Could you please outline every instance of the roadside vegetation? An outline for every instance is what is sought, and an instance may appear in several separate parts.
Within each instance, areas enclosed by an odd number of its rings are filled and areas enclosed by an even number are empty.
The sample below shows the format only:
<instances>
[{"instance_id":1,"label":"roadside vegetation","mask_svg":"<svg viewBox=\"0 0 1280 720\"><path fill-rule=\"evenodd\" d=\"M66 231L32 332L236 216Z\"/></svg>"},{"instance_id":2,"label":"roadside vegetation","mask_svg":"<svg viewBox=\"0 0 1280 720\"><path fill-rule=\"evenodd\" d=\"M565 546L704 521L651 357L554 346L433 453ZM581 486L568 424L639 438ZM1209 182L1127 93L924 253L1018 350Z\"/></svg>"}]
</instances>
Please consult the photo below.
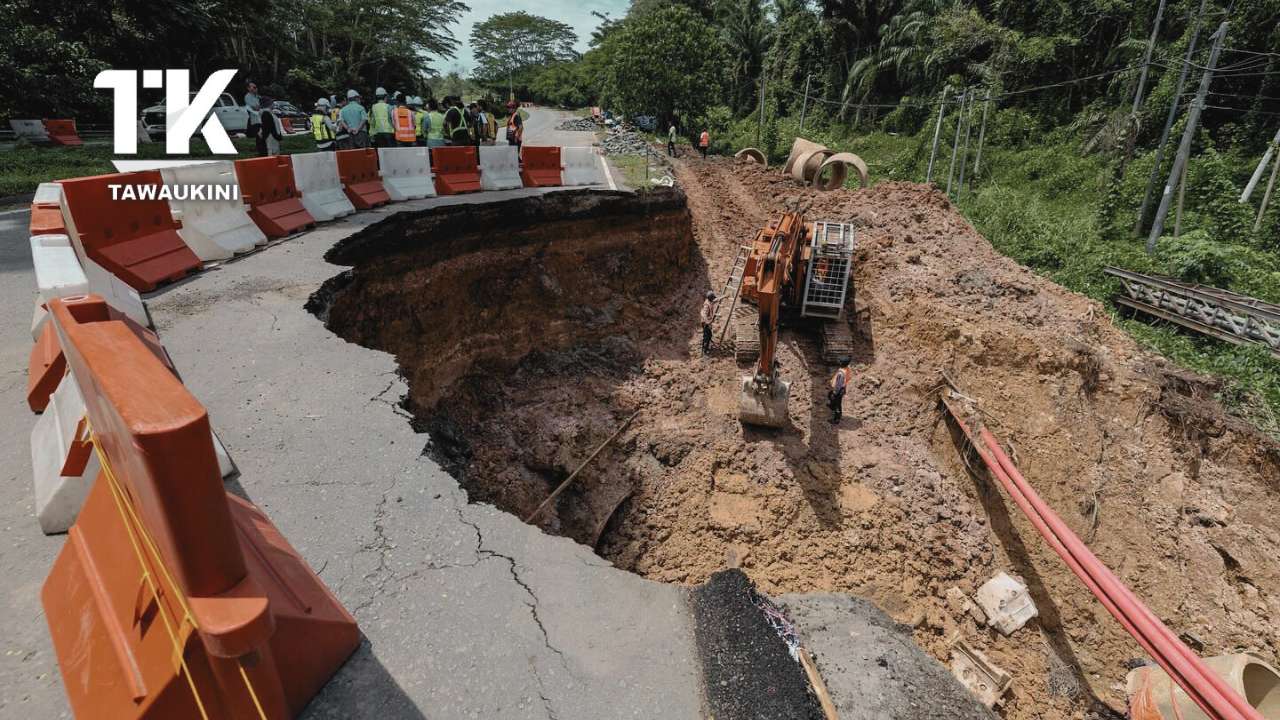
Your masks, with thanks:
<instances>
[{"instance_id":1,"label":"roadside vegetation","mask_svg":"<svg viewBox=\"0 0 1280 720\"><path fill-rule=\"evenodd\" d=\"M89 176L116 172L111 160L125 158L114 155L109 141L91 142L79 147L38 147L22 142L11 150L0 150L0 198L14 198L25 201L40 183L58 179ZM315 144L310 133L286 136L281 142L281 153L314 152ZM127 159L175 159L164 152L163 141L151 143L139 143L137 154ZM256 154L254 141L246 138L232 138L239 158L252 157ZM212 157L207 146L198 135L191 142L191 158Z\"/></svg>"}]
</instances>

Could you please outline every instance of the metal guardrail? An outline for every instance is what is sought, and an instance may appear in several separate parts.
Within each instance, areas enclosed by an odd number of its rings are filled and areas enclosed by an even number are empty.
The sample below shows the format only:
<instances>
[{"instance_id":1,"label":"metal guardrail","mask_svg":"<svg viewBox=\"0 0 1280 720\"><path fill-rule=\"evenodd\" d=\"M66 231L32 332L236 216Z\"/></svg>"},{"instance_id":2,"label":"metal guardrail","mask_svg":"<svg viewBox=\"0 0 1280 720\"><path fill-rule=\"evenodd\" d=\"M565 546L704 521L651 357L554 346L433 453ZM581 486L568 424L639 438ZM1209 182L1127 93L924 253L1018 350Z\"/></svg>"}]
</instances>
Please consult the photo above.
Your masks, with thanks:
<instances>
[{"instance_id":1,"label":"metal guardrail","mask_svg":"<svg viewBox=\"0 0 1280 720\"><path fill-rule=\"evenodd\" d=\"M1280 306L1218 288L1180 282L1169 278L1143 274L1107 266L1103 272L1121 280L1124 292L1114 297L1117 303L1233 344L1259 344L1268 348L1273 356L1280 358Z\"/></svg>"}]
</instances>

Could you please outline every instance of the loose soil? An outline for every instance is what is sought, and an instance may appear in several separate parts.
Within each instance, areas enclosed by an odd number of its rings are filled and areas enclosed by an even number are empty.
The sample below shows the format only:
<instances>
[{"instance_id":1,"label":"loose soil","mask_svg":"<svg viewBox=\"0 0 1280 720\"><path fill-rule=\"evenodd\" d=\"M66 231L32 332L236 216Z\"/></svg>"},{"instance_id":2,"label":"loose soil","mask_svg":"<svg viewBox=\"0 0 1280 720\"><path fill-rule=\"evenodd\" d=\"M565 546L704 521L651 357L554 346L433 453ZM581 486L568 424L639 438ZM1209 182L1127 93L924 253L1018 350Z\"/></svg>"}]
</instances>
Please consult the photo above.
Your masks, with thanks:
<instances>
[{"instance_id":1,"label":"loose soil","mask_svg":"<svg viewBox=\"0 0 1280 720\"><path fill-rule=\"evenodd\" d=\"M1014 719L1106 717L1123 710L1126 666L1143 652L1062 564L1002 493L967 469L956 433L940 416L936 399L944 371L975 400L1037 490L1139 596L1202 655L1252 649L1274 662L1280 637L1280 449L1215 403L1211 381L1166 367L1112 325L1104 307L1041 278L996 252L935 189L891 181L866 189L816 193L755 164L693 159L676 163L679 192L658 192L625 202L614 194L559 193L520 207L401 213L336 247L333 260L357 266L322 289L317 305L340 336L396 354L412 388L406 405L433 440L430 449L458 475L472 497L525 517L636 409L640 413L536 523L591 545L616 565L656 580L694 585L735 563L766 593L833 591L867 596L912 630L915 642L941 661L957 632L1015 678L999 714ZM815 336L785 329L780 350L783 375L792 381L789 428L773 431L743 427L736 417L740 369L729 346L701 358L697 316L702 292L721 289L738 246L797 196L813 202L810 218L853 222L857 227L854 379L840 426L829 424L823 386L832 369L822 364ZM1008 638L978 625L945 597L952 586L970 594L1000 570L1023 577L1041 616Z\"/></svg>"}]
</instances>

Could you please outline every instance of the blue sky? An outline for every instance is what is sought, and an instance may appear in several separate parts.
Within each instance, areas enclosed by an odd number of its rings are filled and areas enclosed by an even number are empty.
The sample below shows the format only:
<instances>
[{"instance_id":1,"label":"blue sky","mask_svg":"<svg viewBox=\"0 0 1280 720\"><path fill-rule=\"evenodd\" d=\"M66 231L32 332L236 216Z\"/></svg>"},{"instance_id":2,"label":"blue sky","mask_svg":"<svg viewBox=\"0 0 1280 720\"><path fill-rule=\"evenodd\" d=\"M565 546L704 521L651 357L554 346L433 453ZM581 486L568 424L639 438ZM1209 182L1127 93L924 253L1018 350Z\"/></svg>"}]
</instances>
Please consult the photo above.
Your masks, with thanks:
<instances>
[{"instance_id":1,"label":"blue sky","mask_svg":"<svg viewBox=\"0 0 1280 720\"><path fill-rule=\"evenodd\" d=\"M469 45L470 33L474 24L482 21L495 14L523 11L563 22L573 27L578 36L577 51L586 52L591 31L599 24L598 19L591 15L592 10L607 13L613 18L621 18L629 6L629 0L543 0L539 2L488 0L465 0L471 8L452 29L460 44L457 56L452 60L436 59L432 64L443 73L457 65L468 72L475 65Z\"/></svg>"}]
</instances>

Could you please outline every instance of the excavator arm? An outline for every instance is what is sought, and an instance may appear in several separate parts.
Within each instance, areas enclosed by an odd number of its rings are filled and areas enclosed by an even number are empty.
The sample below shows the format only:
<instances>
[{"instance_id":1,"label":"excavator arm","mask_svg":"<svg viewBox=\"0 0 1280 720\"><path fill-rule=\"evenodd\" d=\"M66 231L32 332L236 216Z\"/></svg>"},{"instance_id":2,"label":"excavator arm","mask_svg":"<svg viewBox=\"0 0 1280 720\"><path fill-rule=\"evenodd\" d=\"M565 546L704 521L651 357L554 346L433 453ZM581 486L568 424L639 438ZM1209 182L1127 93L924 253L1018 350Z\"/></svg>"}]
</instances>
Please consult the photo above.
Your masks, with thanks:
<instances>
[{"instance_id":1,"label":"excavator arm","mask_svg":"<svg viewBox=\"0 0 1280 720\"><path fill-rule=\"evenodd\" d=\"M804 246L805 223L799 213L785 213L775 226L756 236L754 282L750 284L758 312L759 355L754 376L743 377L740 398L740 418L746 423L782 428L786 423L789 385L778 376L776 362L780 317L784 296L793 293L798 273L800 254Z\"/></svg>"}]
</instances>

